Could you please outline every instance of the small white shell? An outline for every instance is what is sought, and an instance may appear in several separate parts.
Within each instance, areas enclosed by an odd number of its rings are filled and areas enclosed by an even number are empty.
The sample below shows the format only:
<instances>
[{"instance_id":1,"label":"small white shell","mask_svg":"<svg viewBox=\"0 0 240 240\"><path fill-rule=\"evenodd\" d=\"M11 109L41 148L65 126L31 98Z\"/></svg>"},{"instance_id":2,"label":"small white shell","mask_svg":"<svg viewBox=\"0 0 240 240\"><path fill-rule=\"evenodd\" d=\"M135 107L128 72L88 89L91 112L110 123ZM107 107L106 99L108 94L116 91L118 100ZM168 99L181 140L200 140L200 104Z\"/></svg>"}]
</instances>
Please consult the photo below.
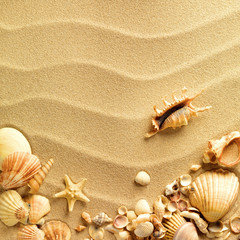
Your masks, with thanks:
<instances>
[{"instance_id":1,"label":"small white shell","mask_svg":"<svg viewBox=\"0 0 240 240\"><path fill-rule=\"evenodd\" d=\"M106 230L109 232L113 233L117 233L123 230L119 229L118 229L113 226L113 224L109 224L105 227L105 231Z\"/></svg>"},{"instance_id":2,"label":"small white shell","mask_svg":"<svg viewBox=\"0 0 240 240\"><path fill-rule=\"evenodd\" d=\"M230 226L231 230L233 233L238 234L240 233L240 217L235 217L229 221Z\"/></svg>"},{"instance_id":3,"label":"small white shell","mask_svg":"<svg viewBox=\"0 0 240 240\"><path fill-rule=\"evenodd\" d=\"M222 232L224 228L224 223L222 221L218 220L218 221L213 223L209 223L208 230L211 232L215 233Z\"/></svg>"},{"instance_id":4,"label":"small white shell","mask_svg":"<svg viewBox=\"0 0 240 240\"><path fill-rule=\"evenodd\" d=\"M143 186L145 186L149 184L150 182L150 178L149 174L144 171L140 171L140 173L139 171L135 178L135 182Z\"/></svg>"},{"instance_id":5,"label":"small white shell","mask_svg":"<svg viewBox=\"0 0 240 240\"><path fill-rule=\"evenodd\" d=\"M98 227L94 225L90 225L89 230L89 234L91 237L92 238L95 240L102 240L104 236L104 229L102 227Z\"/></svg>"},{"instance_id":6,"label":"small white shell","mask_svg":"<svg viewBox=\"0 0 240 240\"><path fill-rule=\"evenodd\" d=\"M150 221L150 214L140 214L136 219L137 224L148 221Z\"/></svg>"},{"instance_id":7,"label":"small white shell","mask_svg":"<svg viewBox=\"0 0 240 240\"><path fill-rule=\"evenodd\" d=\"M180 182L181 186L185 187L190 185L192 181L192 177L188 174L186 174L181 176L180 177Z\"/></svg>"},{"instance_id":8,"label":"small white shell","mask_svg":"<svg viewBox=\"0 0 240 240\"><path fill-rule=\"evenodd\" d=\"M135 212L133 211L128 211L127 213L127 217L130 222L134 219L138 218L137 217Z\"/></svg>"},{"instance_id":9,"label":"small white shell","mask_svg":"<svg viewBox=\"0 0 240 240\"><path fill-rule=\"evenodd\" d=\"M128 223L128 218L125 216L121 215L117 215L114 220L113 222L113 226L116 228L120 229L123 228L128 225L129 221Z\"/></svg>"},{"instance_id":10,"label":"small white shell","mask_svg":"<svg viewBox=\"0 0 240 240\"><path fill-rule=\"evenodd\" d=\"M200 165L192 165L190 169L190 170L195 172L199 170L202 166Z\"/></svg>"},{"instance_id":11,"label":"small white shell","mask_svg":"<svg viewBox=\"0 0 240 240\"><path fill-rule=\"evenodd\" d=\"M179 185L176 180L174 181L170 184L167 185L165 189L165 195L168 196L173 194L177 192L178 192L179 188Z\"/></svg>"},{"instance_id":12,"label":"small white shell","mask_svg":"<svg viewBox=\"0 0 240 240\"><path fill-rule=\"evenodd\" d=\"M154 228L153 224L150 222L145 222L143 223L139 223L141 224L137 225L136 229L134 231L135 235L139 237L143 237L142 238L150 236L153 232Z\"/></svg>"},{"instance_id":13,"label":"small white shell","mask_svg":"<svg viewBox=\"0 0 240 240\"><path fill-rule=\"evenodd\" d=\"M128 210L126 206L122 206L118 208L118 213L121 215L123 215L127 214Z\"/></svg>"},{"instance_id":14,"label":"small white shell","mask_svg":"<svg viewBox=\"0 0 240 240\"><path fill-rule=\"evenodd\" d=\"M114 234L114 235L116 239L117 240L128 240L130 236L130 233L127 231L122 231L120 232Z\"/></svg>"},{"instance_id":15,"label":"small white shell","mask_svg":"<svg viewBox=\"0 0 240 240\"><path fill-rule=\"evenodd\" d=\"M141 199L136 203L135 208L135 213L138 215L147 213L151 213L152 211L148 203L145 199Z\"/></svg>"}]
</instances>

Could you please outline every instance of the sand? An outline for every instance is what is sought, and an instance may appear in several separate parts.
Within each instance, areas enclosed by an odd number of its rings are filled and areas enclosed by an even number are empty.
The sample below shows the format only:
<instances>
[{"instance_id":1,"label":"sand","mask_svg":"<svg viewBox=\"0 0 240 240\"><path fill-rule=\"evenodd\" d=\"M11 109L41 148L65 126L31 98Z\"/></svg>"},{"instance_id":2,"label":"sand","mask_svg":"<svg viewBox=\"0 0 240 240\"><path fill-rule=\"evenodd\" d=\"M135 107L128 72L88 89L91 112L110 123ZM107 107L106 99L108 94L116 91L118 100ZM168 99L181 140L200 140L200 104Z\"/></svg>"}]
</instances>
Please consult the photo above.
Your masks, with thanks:
<instances>
[{"instance_id":1,"label":"sand","mask_svg":"<svg viewBox=\"0 0 240 240\"><path fill-rule=\"evenodd\" d=\"M87 235L87 231L78 234L72 229L81 223L80 213L87 210L92 216L104 210L110 217L115 217L117 207L124 204L131 210L138 199L145 198L151 203L163 191L165 186L179 176L188 172L191 165L200 163L209 139L218 138L231 131L239 130L240 108L239 94L240 90L240 0L160 1L97 1L44 1L1 1L0 14L1 43L0 48L0 82L1 86L0 103L1 118L0 127L11 126L23 132L29 140L34 152L44 164L51 156L55 160L55 164L39 192L50 199L52 208L46 219L60 219L67 222L71 228L73 240L82 239ZM175 89L178 95L185 85L190 95L207 88L193 103L198 106L212 105L212 109L191 120L188 126L175 130L168 130L147 140L142 137L150 128L153 105L162 106L161 98L165 95L171 102L171 94ZM54 199L52 195L64 189L64 174L68 174L75 182L87 177L85 192L91 201L86 204L76 203L73 212L68 213L66 199ZM142 169L148 171L151 176L151 184L146 187L135 186L134 179L137 172ZM10 228L0 223L0 240L16 240L17 227ZM233 170L240 177L240 164ZM105 239L114 239L111 234L107 233ZM236 239L235 235L228 239Z\"/></svg>"}]
</instances>

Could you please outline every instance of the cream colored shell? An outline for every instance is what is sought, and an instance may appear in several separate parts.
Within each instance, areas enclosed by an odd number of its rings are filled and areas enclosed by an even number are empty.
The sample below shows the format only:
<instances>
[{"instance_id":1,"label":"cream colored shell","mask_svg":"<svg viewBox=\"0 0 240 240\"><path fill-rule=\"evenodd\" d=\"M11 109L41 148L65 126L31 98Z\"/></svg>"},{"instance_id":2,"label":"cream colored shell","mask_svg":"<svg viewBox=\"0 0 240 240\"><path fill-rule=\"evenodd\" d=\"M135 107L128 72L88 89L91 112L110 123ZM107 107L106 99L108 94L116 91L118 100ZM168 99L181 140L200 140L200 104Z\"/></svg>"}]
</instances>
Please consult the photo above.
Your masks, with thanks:
<instances>
[{"instance_id":1,"label":"cream colored shell","mask_svg":"<svg viewBox=\"0 0 240 240\"><path fill-rule=\"evenodd\" d=\"M103 228L102 227L98 227L95 225L90 225L89 230L89 235L90 235L92 239L97 240L102 240L104 237L104 232L105 232Z\"/></svg>"},{"instance_id":2,"label":"cream colored shell","mask_svg":"<svg viewBox=\"0 0 240 240\"><path fill-rule=\"evenodd\" d=\"M103 213L100 213L93 218L92 217L92 222L94 222L97 226L101 226L106 223L112 222L113 221L112 218L109 217L106 213L102 212Z\"/></svg>"},{"instance_id":3,"label":"cream colored shell","mask_svg":"<svg viewBox=\"0 0 240 240\"><path fill-rule=\"evenodd\" d=\"M45 235L43 231L39 229L38 228L36 225L29 225L19 228L18 233L18 238L16 239L21 240L44 240L44 237Z\"/></svg>"},{"instance_id":4,"label":"cream colored shell","mask_svg":"<svg viewBox=\"0 0 240 240\"><path fill-rule=\"evenodd\" d=\"M5 158L10 154L14 152L20 152L18 151L31 153L31 148L29 143L23 134L19 131L17 129L11 128L5 127L7 128L1 128L0 131L0 170L2 170L2 163Z\"/></svg>"},{"instance_id":5,"label":"cream colored shell","mask_svg":"<svg viewBox=\"0 0 240 240\"><path fill-rule=\"evenodd\" d=\"M145 186L149 184L150 182L150 177L148 173L144 171L139 171L141 172L138 172L135 178L135 182L139 184L140 185Z\"/></svg>"},{"instance_id":6,"label":"cream colored shell","mask_svg":"<svg viewBox=\"0 0 240 240\"><path fill-rule=\"evenodd\" d=\"M116 228L120 229L125 227L127 226L129 222L127 217L122 215L117 215L114 220L113 222L113 226Z\"/></svg>"},{"instance_id":7,"label":"cream colored shell","mask_svg":"<svg viewBox=\"0 0 240 240\"><path fill-rule=\"evenodd\" d=\"M138 215L147 213L151 213L152 211L148 203L145 199L141 199L136 203L135 208L135 213Z\"/></svg>"},{"instance_id":8,"label":"cream colored shell","mask_svg":"<svg viewBox=\"0 0 240 240\"><path fill-rule=\"evenodd\" d=\"M191 205L199 209L205 218L210 222L215 222L223 217L229 210L237 198L239 190L239 182L237 177L234 173L226 171L219 169L221 170L215 171L208 171L198 176L192 184L193 190L190 194L189 197Z\"/></svg>"},{"instance_id":9,"label":"cream colored shell","mask_svg":"<svg viewBox=\"0 0 240 240\"><path fill-rule=\"evenodd\" d=\"M134 229L134 234L137 236L142 238L150 236L153 232L154 228L153 224L150 222L145 222L138 224L135 230Z\"/></svg>"}]
</instances>

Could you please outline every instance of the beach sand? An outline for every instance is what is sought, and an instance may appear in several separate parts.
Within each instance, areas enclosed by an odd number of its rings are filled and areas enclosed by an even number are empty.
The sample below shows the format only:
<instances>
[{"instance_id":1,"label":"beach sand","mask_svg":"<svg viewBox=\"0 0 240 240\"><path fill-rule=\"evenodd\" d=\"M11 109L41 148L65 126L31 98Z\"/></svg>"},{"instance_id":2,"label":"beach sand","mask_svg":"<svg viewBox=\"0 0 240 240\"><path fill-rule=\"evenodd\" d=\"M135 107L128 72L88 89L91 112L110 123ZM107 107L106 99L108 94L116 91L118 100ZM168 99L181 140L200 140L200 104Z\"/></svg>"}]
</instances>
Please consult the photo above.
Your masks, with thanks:
<instances>
[{"instance_id":1,"label":"beach sand","mask_svg":"<svg viewBox=\"0 0 240 240\"><path fill-rule=\"evenodd\" d=\"M89 232L76 233L74 228L82 222L80 216L82 211L87 211L93 216L103 211L113 218L119 206L125 205L131 210L139 198L146 198L151 204L157 196L163 192L165 186L181 175L189 172L190 165L202 163L203 153L207 147L208 140L218 138L231 131L240 130L240 64L240 0L209 0L190 1L186 0L160 1L88 1L67 0L45 1L1 1L0 14L0 30L1 34L0 57L0 108L1 116L0 127L11 126L23 132L30 142L33 152L44 163L50 158L54 158L55 162L39 193L48 197L52 208L46 219L59 219L68 223L72 231L72 240L83 239ZM178 97L185 85L190 96L205 88L205 91L193 102L197 107L211 105L212 109L190 120L189 125L176 130L167 130L147 140L144 139L144 134L150 130L153 105L163 106L161 99L165 94L170 102L174 89ZM63 177L66 173L76 182L87 177L85 192L91 201L86 204L76 202L73 212L68 213L66 200L53 198L54 194L65 188ZM151 175L151 184L146 187L137 186L134 182L134 177L139 170L145 170ZM0 240L16 240L17 227L8 227L0 222ZM239 199L235 205L235 215L240 214ZM104 240L114 239L112 234L106 232ZM233 171L240 177L240 164ZM237 239L233 235L229 239Z\"/></svg>"}]
</instances>

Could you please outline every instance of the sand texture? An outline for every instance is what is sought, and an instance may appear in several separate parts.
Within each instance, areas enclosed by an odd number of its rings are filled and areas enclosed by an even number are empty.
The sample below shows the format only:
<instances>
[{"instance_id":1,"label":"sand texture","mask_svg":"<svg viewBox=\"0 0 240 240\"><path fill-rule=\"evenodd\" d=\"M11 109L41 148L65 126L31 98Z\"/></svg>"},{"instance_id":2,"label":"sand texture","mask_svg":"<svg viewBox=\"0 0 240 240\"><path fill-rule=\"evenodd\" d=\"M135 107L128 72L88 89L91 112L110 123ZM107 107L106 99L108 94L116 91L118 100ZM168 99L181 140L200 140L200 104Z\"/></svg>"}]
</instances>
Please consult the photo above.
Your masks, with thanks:
<instances>
[{"instance_id":1,"label":"sand texture","mask_svg":"<svg viewBox=\"0 0 240 240\"><path fill-rule=\"evenodd\" d=\"M1 1L0 3L0 87L0 110L1 114L0 127L9 126L17 128L24 133L29 140L33 150L43 163L52 157L56 161L40 192L50 199L52 208L46 219L60 219L68 223L72 231L72 240L82 239L88 235L87 231L76 233L74 229L82 221L80 215L83 210L88 211L92 216L103 211L111 217L116 216L116 209L123 204L132 209L139 198L145 198L151 203L163 191L164 187L177 177L188 172L191 165L200 163L209 139L218 138L231 131L240 130L240 0L205 0L139 1L135 0L109 1L73 0L43 1ZM189 121L189 125L177 130L167 130L147 140L143 136L150 128L153 105L163 106L161 98L166 95L171 102L171 93L176 89L178 96L185 85L188 89L189 95L196 93L202 89L207 88L194 102L197 107L211 105L212 109ZM86 204L76 202L73 213L68 213L66 200L53 198L54 194L64 189L64 174L68 174L75 182L84 178L88 180L84 191L91 201ZM143 169L151 174L151 184L146 187L140 187L133 183L137 172ZM16 240L17 227L7 227L0 222L0 240ZM235 205L236 214L240 214L239 199ZM113 235L106 233L104 240L114 239ZM240 164L233 171L240 177ZM228 239L236 239L235 235Z\"/></svg>"}]
</instances>

